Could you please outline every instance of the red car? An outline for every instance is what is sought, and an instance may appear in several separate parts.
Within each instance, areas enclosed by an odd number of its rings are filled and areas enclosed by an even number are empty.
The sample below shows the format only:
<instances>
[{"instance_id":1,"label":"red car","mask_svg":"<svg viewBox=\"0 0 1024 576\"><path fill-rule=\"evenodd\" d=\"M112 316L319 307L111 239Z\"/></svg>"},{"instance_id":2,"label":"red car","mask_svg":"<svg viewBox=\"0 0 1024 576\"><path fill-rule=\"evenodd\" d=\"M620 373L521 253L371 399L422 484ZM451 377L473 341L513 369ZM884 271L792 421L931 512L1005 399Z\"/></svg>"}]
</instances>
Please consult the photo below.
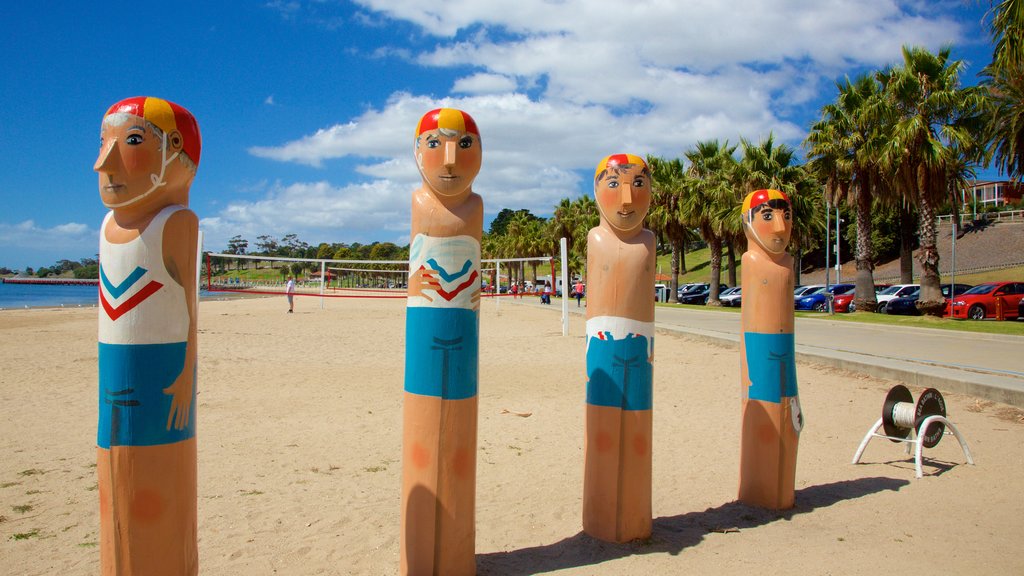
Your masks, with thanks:
<instances>
[{"instance_id":1,"label":"red car","mask_svg":"<svg viewBox=\"0 0 1024 576\"><path fill-rule=\"evenodd\" d=\"M987 318L995 318L997 310L997 299L1001 300L1002 316L1007 319L1018 318L1020 301L1024 298L1024 282L989 282L980 284L958 296L952 299L953 318L968 318L976 320ZM948 300L945 315L950 316L950 306Z\"/></svg>"},{"instance_id":2,"label":"red car","mask_svg":"<svg viewBox=\"0 0 1024 576\"><path fill-rule=\"evenodd\" d=\"M850 304L852 303L855 293L855 288L852 288L844 292L835 295L833 299L833 310L837 313L845 313L850 312Z\"/></svg>"}]
</instances>

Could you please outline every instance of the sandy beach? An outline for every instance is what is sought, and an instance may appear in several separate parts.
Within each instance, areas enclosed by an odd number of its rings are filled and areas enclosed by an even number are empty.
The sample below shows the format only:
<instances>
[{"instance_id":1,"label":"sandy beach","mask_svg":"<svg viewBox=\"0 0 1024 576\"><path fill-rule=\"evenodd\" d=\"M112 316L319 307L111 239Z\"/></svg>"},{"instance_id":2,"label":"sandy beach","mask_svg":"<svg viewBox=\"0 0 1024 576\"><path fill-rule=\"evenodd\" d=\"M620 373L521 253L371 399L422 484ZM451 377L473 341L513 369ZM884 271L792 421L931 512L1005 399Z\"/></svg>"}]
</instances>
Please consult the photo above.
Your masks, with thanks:
<instances>
[{"instance_id":1,"label":"sandy beach","mask_svg":"<svg viewBox=\"0 0 1024 576\"><path fill-rule=\"evenodd\" d=\"M875 438L858 466L849 463L862 437L879 416L885 393L895 382L799 363L798 378L806 424L800 443L795 509L781 513L736 504L739 445L739 353L660 330L656 336L654 400L654 532L649 541L614 546L581 535L582 457L585 369L583 317L572 314L569 337L562 337L559 310L505 300L482 302L476 550L480 575L813 574L1024 574L1024 556L1019 551L1024 523L1024 418L1017 408L946 393L948 414L966 437L977 465L969 466L952 436L926 452L925 478L915 480L913 460L899 445ZM287 314L284 297L203 302L200 306L198 415L200 567L207 575L397 574L398 567L401 408L404 353L404 300L334 299L297 298L295 314ZM0 454L0 573L7 575L96 575L99 565L96 466L96 308L0 311Z\"/></svg>"}]
</instances>

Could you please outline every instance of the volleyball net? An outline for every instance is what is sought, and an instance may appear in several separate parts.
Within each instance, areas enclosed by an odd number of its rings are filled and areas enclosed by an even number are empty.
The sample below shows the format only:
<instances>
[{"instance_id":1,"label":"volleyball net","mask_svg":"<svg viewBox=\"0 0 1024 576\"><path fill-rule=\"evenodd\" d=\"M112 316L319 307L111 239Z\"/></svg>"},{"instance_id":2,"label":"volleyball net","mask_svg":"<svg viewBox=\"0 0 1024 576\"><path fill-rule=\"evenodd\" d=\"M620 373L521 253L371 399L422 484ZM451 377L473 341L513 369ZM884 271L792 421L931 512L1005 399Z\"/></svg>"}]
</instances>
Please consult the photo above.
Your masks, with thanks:
<instances>
[{"instance_id":1,"label":"volleyball net","mask_svg":"<svg viewBox=\"0 0 1024 576\"><path fill-rule=\"evenodd\" d=\"M294 279L295 285L294 295L328 298L406 298L409 272L409 260L359 260L315 259L217 253L205 253L203 273L200 278L200 289L210 293L228 293L262 295L286 295L288 278ZM513 277L517 264L550 265L554 271L554 258L546 257L487 259L481 260L481 297L513 296L532 292L536 282Z\"/></svg>"}]
</instances>

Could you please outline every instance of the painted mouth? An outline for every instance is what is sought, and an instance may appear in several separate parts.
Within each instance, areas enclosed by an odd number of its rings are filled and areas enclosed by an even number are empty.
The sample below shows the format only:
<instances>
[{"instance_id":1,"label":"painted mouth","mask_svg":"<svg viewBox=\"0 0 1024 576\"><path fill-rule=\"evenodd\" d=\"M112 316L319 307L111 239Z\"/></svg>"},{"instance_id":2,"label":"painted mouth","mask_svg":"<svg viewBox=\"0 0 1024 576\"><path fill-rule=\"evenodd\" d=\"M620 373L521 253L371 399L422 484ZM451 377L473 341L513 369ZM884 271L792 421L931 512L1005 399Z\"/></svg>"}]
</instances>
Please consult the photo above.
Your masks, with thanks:
<instances>
[{"instance_id":1,"label":"painted mouth","mask_svg":"<svg viewBox=\"0 0 1024 576\"><path fill-rule=\"evenodd\" d=\"M626 218L634 214L636 212L634 211L618 211L617 214L621 217Z\"/></svg>"},{"instance_id":2,"label":"painted mouth","mask_svg":"<svg viewBox=\"0 0 1024 576\"><path fill-rule=\"evenodd\" d=\"M103 187L104 190L112 192L117 192L125 188L125 185L121 184L108 184Z\"/></svg>"},{"instance_id":3,"label":"painted mouth","mask_svg":"<svg viewBox=\"0 0 1024 576\"><path fill-rule=\"evenodd\" d=\"M440 178L443 180L455 180L459 178L458 176L454 175L442 175L438 178Z\"/></svg>"}]
</instances>

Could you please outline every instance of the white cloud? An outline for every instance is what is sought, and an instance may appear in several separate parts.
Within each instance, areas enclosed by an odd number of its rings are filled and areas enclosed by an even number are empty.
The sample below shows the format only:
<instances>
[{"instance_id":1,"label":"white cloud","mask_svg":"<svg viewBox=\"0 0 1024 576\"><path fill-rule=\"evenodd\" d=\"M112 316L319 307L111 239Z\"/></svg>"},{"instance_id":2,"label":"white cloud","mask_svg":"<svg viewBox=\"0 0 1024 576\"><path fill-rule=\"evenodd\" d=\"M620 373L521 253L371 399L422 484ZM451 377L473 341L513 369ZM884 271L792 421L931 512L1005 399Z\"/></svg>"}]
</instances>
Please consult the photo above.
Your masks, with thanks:
<instances>
[{"instance_id":1,"label":"white cloud","mask_svg":"<svg viewBox=\"0 0 1024 576\"><path fill-rule=\"evenodd\" d=\"M91 229L85 224L71 222L54 226L49 228L39 226L32 220L26 220L18 223L13 223L0 222L0 244L8 248L23 248L37 250L58 250L66 248L78 248L83 240L92 240L98 248L98 231Z\"/></svg>"},{"instance_id":2,"label":"white cloud","mask_svg":"<svg viewBox=\"0 0 1024 576\"><path fill-rule=\"evenodd\" d=\"M368 183L335 186L326 182L279 185L268 189L262 201L234 204L209 222L245 226L247 230L288 232L287 226L354 230L408 227L408 195L419 183L411 157L413 127L424 112L441 105L463 109L473 115L482 133L485 164L473 188L483 196L488 216L505 207L528 209L547 216L560 198L589 192L588 173L599 158L616 151L677 157L699 140L715 138L737 144L741 136L755 142L773 132L778 141L797 146L804 135L807 120L837 77L858 69L879 67L899 59L901 44L939 45L962 40L962 28L948 15L951 4L936 12L924 4L890 0L823 0L813 3L795 0L736 0L732 2L652 0L624 4L607 0L527 0L483 2L466 0L426 3L409 0L356 0L372 22L388 18L412 23L440 41L417 53L413 45L376 46L373 57L394 58L457 74L448 98L397 91L384 103L292 141L250 148L253 156L325 168L332 159L353 158L361 161L354 172Z\"/></svg>"},{"instance_id":3,"label":"white cloud","mask_svg":"<svg viewBox=\"0 0 1024 576\"><path fill-rule=\"evenodd\" d=\"M514 91L517 86L516 80L508 76L497 74L475 74L471 76L457 79L452 89L454 93L482 94L491 93L505 93Z\"/></svg>"},{"instance_id":4,"label":"white cloud","mask_svg":"<svg viewBox=\"0 0 1024 576\"><path fill-rule=\"evenodd\" d=\"M80 223L71 222L50 227L41 226L31 219L16 223L0 222L0 263L13 269L23 269L30 266L34 267L49 266L61 259L77 260L83 258L94 258L98 250L99 240L98 231Z\"/></svg>"}]
</instances>

